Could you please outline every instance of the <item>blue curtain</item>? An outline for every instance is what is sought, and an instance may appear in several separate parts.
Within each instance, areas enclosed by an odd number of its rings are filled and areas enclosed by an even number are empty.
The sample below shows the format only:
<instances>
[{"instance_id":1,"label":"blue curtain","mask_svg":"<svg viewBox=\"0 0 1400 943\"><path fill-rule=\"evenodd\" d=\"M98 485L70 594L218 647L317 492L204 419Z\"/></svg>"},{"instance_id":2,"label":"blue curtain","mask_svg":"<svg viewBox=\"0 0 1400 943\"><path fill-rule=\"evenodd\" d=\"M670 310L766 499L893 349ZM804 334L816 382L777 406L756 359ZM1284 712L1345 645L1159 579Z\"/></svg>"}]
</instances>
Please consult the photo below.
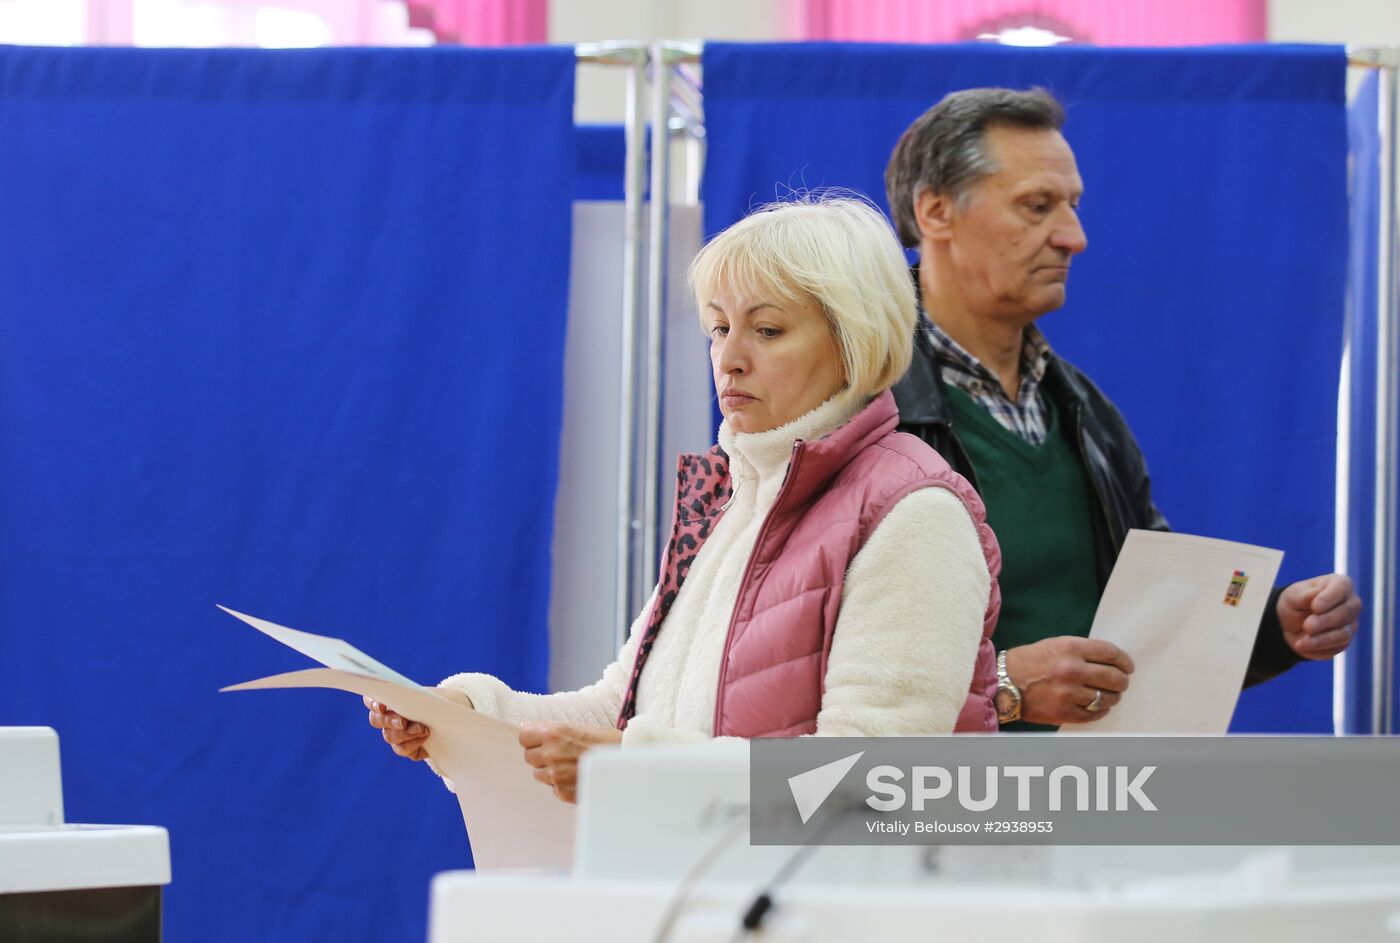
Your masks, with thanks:
<instances>
[{"instance_id":1,"label":"blue curtain","mask_svg":"<svg viewBox=\"0 0 1400 943\"><path fill-rule=\"evenodd\" d=\"M619 124L584 124L577 127L577 174L574 193L575 201L622 201L625 197L626 143L624 126Z\"/></svg>"},{"instance_id":2,"label":"blue curtain","mask_svg":"<svg viewBox=\"0 0 1400 943\"><path fill-rule=\"evenodd\" d=\"M471 863L455 801L425 767L392 757L355 697L323 691L217 695L220 685L310 664L213 608L217 602L310 631L342 636L426 684L458 669L488 670L527 690L546 686L549 554L558 459L573 169L573 50L325 50L293 52L0 48L0 562L0 724L54 725L61 734L69 821L155 823L171 829L174 881L166 895L169 940L424 940L430 875Z\"/></svg>"},{"instance_id":3,"label":"blue curtain","mask_svg":"<svg viewBox=\"0 0 1400 943\"><path fill-rule=\"evenodd\" d=\"M1150 462L1157 499L1176 529L1283 548L1285 581L1332 569L1337 384L1342 340L1347 236L1345 54L1340 47L1229 47L1182 50L813 44L782 46L706 44L704 59L708 159L704 189L706 231L714 234L753 206L800 188L851 187L884 204L883 172L897 137L910 122L949 91L978 85L1047 86L1068 106L1067 134L1087 187L1081 212L1091 245L1073 266L1068 305L1040 322L1057 350L1086 370L1126 414ZM1234 729L1256 731L1330 731L1330 665L1310 663L1242 696Z\"/></svg>"}]
</instances>

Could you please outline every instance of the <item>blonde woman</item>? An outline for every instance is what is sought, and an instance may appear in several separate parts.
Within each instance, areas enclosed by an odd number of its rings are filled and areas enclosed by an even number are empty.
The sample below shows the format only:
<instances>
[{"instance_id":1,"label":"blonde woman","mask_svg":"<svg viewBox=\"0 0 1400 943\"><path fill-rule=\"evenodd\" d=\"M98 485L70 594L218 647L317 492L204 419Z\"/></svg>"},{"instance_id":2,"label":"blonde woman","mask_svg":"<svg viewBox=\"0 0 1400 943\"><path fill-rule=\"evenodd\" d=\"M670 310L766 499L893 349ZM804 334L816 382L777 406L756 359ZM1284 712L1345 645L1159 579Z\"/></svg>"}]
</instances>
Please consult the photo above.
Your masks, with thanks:
<instances>
[{"instance_id":1,"label":"blonde woman","mask_svg":"<svg viewBox=\"0 0 1400 943\"><path fill-rule=\"evenodd\" d=\"M676 507L658 586L632 627L629 639L598 682L581 690L543 695L515 691L488 674L456 674L441 685L468 706L522 726L521 743L538 780L573 802L578 756L596 743L638 744L722 737L929 735L958 730L995 731L995 663L990 638L999 608L999 553L977 494L935 451L913 436L895 432L897 410L889 389L909 365L917 302L902 250L886 219L867 203L850 198L819 198L766 206L712 239L694 260L689 275L709 347L722 420L716 445L705 454L681 456ZM425 759L430 730L370 701L370 722L402 757Z\"/></svg>"}]
</instances>

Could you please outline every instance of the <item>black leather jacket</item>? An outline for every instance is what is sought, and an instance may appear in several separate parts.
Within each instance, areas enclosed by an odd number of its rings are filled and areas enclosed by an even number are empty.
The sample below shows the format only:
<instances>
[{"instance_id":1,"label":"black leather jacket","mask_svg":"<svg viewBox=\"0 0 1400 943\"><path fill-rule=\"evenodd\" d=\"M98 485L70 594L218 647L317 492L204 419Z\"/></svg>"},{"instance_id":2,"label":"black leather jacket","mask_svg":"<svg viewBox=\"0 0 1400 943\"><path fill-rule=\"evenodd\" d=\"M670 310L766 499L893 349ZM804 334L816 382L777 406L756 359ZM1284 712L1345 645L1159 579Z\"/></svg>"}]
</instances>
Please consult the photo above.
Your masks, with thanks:
<instances>
[{"instance_id":1,"label":"black leather jacket","mask_svg":"<svg viewBox=\"0 0 1400 943\"><path fill-rule=\"evenodd\" d=\"M1062 417L1068 422L1098 499L1098 512L1093 520L1100 589L1105 585L1129 529L1169 530L1167 521L1152 501L1150 481L1143 455L1120 412L1085 375L1053 352L1040 390L1052 398ZM893 389L900 412L900 430L917 435L939 452L953 468L978 487L976 475L954 429L948 396L927 330L922 322L916 334L911 368ZM1261 682L1286 670L1300 660L1284 640L1276 609L1280 589L1275 587L1267 603L1245 680L1246 686Z\"/></svg>"}]
</instances>

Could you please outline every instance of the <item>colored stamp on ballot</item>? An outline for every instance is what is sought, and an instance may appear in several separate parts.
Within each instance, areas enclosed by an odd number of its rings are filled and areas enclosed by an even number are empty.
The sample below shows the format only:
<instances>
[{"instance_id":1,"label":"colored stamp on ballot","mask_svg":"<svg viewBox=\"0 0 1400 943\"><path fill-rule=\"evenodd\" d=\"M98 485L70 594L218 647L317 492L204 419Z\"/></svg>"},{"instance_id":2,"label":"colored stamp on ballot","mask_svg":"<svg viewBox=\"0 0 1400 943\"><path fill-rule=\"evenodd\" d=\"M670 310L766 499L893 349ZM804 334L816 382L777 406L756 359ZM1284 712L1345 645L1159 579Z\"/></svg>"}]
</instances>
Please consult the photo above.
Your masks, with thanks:
<instances>
[{"instance_id":1,"label":"colored stamp on ballot","mask_svg":"<svg viewBox=\"0 0 1400 943\"><path fill-rule=\"evenodd\" d=\"M1235 570L1223 600L1223 604L1234 607L1238 607L1248 580L1247 574L1243 571Z\"/></svg>"}]
</instances>

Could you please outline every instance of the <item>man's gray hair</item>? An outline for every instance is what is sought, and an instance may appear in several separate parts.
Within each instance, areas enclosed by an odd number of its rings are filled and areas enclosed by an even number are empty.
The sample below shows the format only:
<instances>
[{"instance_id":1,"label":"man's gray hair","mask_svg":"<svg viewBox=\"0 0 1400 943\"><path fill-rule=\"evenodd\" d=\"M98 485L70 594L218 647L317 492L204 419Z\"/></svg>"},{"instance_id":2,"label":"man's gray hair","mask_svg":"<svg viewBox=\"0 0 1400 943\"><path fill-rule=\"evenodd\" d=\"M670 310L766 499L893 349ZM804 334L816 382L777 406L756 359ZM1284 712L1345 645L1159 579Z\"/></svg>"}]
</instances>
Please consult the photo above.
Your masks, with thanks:
<instances>
[{"instance_id":1,"label":"man's gray hair","mask_svg":"<svg viewBox=\"0 0 1400 943\"><path fill-rule=\"evenodd\" d=\"M914 213L914 201L925 188L962 201L972 183L998 170L985 146L985 132L989 127L1002 126L1036 130L1059 130L1065 122L1064 108L1049 92L1041 88L1019 91L1005 88L987 87L951 92L909 126L895 146L885 174L888 201L898 234L907 249L920 245L920 232Z\"/></svg>"}]
</instances>

